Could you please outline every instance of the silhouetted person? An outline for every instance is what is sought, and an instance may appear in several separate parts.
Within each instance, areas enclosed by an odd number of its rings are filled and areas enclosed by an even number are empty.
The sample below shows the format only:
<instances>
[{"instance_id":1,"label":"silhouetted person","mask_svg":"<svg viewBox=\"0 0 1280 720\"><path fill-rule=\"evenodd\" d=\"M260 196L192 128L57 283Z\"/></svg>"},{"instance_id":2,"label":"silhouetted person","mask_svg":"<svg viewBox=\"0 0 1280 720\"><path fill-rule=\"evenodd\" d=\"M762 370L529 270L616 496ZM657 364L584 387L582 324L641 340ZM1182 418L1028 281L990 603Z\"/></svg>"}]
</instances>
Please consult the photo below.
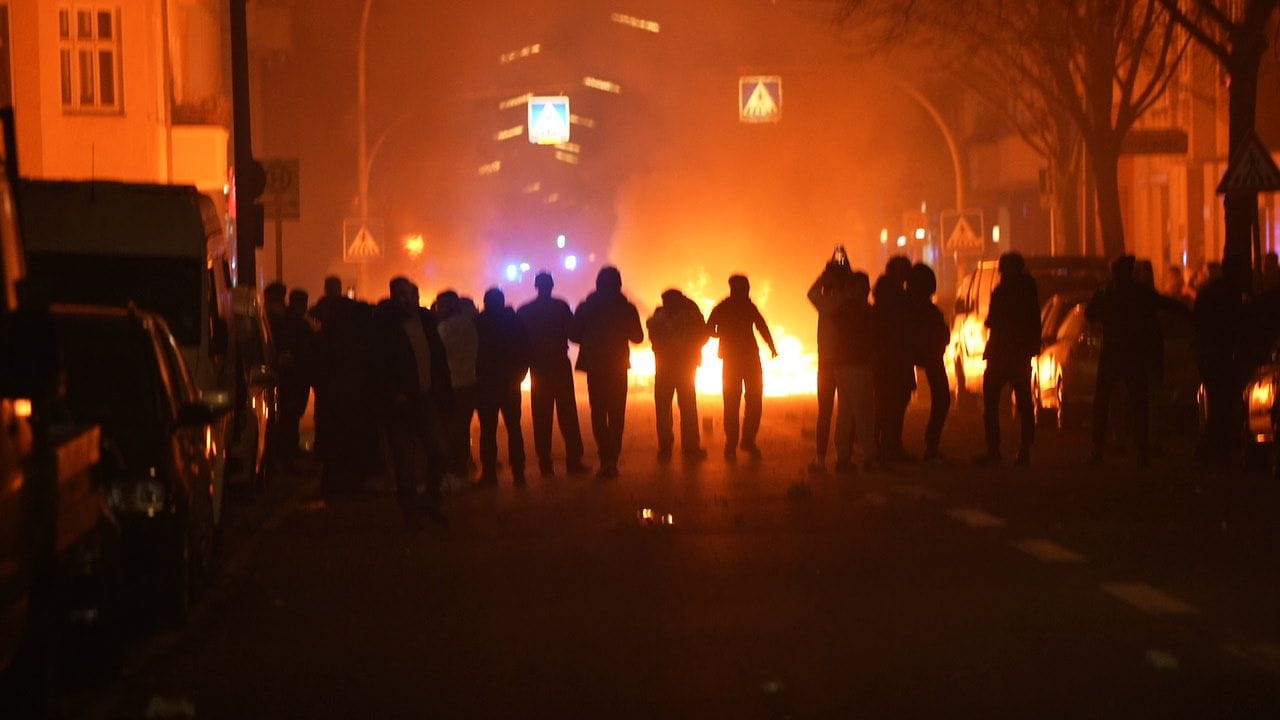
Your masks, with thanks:
<instances>
[{"instance_id":1,"label":"silhouetted person","mask_svg":"<svg viewBox=\"0 0 1280 720\"><path fill-rule=\"evenodd\" d=\"M816 456L810 468L816 471L824 470L837 391L836 362L839 340L839 329L834 319L836 310L843 298L838 296L848 294L848 282L851 277L851 271L841 249L838 258L828 262L823 271L808 290L807 297L818 313L817 330L817 391L818 411L816 425Z\"/></svg>"},{"instance_id":2,"label":"silhouetted person","mask_svg":"<svg viewBox=\"0 0 1280 720\"><path fill-rule=\"evenodd\" d=\"M674 441L672 410L673 396L678 399L680 417L682 457L696 461L707 456L700 442L695 382L697 369L701 362L702 347L709 337L708 327L697 304L678 290L670 289L662 293L662 303L646 323L655 356L655 406L660 462L667 462L672 456Z\"/></svg>"},{"instance_id":3,"label":"silhouetted person","mask_svg":"<svg viewBox=\"0 0 1280 720\"><path fill-rule=\"evenodd\" d=\"M1244 256L1229 256L1223 259L1220 273L1206 282L1197 294L1194 308L1195 346L1207 404L1207 415L1197 454L1203 462L1218 465L1228 465L1237 446L1244 419L1243 393L1249 370L1247 362L1248 336L1246 301L1250 277L1249 259Z\"/></svg>"},{"instance_id":4,"label":"silhouetted person","mask_svg":"<svg viewBox=\"0 0 1280 720\"><path fill-rule=\"evenodd\" d=\"M375 310L374 371L398 495L402 513L408 526L417 527L423 515L440 521L440 485L447 463L444 441L444 421L452 402L452 388L446 351L439 335L435 315L421 306L418 287L406 278L398 277L390 281L390 298L379 303Z\"/></svg>"},{"instance_id":5,"label":"silhouetted person","mask_svg":"<svg viewBox=\"0 0 1280 720\"><path fill-rule=\"evenodd\" d=\"M1097 291L1086 307L1085 316L1089 322L1100 324L1102 329L1102 345L1098 362L1093 411L1093 445L1091 460L1100 462L1104 453L1111 396L1117 383L1125 386L1132 413L1134 441L1139 455L1139 464L1146 465L1149 460L1149 429L1150 377L1160 349L1159 320L1155 292L1135 278L1135 257L1125 254L1111 263L1112 281Z\"/></svg>"},{"instance_id":6,"label":"silhouetted person","mask_svg":"<svg viewBox=\"0 0 1280 720\"><path fill-rule=\"evenodd\" d=\"M1031 448L1034 440L1035 421L1031 390L1031 358L1039 354L1041 339L1040 309L1036 282L1026 271L1025 262L1019 253L1010 252L1002 255L998 263L1000 281L992 293L986 325L989 330L984 356L987 363L983 381L984 419L987 449L977 462L984 465L998 463L1000 459L999 409L1004 386L1011 386L1021 429L1020 444L1015 463L1021 466L1029 465Z\"/></svg>"},{"instance_id":7,"label":"silhouetted person","mask_svg":"<svg viewBox=\"0 0 1280 720\"><path fill-rule=\"evenodd\" d=\"M1280 291L1280 256L1275 252L1267 252L1263 258L1261 272L1259 282L1259 292L1264 293L1268 293Z\"/></svg>"},{"instance_id":8,"label":"silhouetted person","mask_svg":"<svg viewBox=\"0 0 1280 720\"><path fill-rule=\"evenodd\" d=\"M477 309L469 299L460 298L456 292L448 289L437 296L435 306L439 324L438 329L448 357L454 397L453 408L448 420L448 451L450 473L460 478L468 478L472 461L470 446L472 419L477 410L478 386L476 370L478 339L476 324Z\"/></svg>"},{"instance_id":9,"label":"silhouetted person","mask_svg":"<svg viewBox=\"0 0 1280 720\"><path fill-rule=\"evenodd\" d=\"M320 325L315 338L316 452L323 465L322 484L328 491L351 491L378 466L377 447L377 426L372 420L369 404L372 383L370 350L373 328L372 309L366 304L343 296L340 278L327 277L324 284L324 295L308 313Z\"/></svg>"},{"instance_id":10,"label":"silhouetted person","mask_svg":"<svg viewBox=\"0 0 1280 720\"><path fill-rule=\"evenodd\" d=\"M530 346L531 409L535 444L541 476L548 477L554 474L552 451L552 416L557 417L565 448L567 471L577 474L588 472L589 468L583 464L584 450L576 403L573 369L568 356L568 331L574 315L567 302L551 295L555 282L548 272L540 272L535 278L536 298L520 307L517 314L527 330Z\"/></svg>"},{"instance_id":11,"label":"silhouetted person","mask_svg":"<svg viewBox=\"0 0 1280 720\"><path fill-rule=\"evenodd\" d=\"M873 290L875 303L872 311L878 340L875 362L876 428L878 443L878 460L887 463L897 461L908 462L916 460L904 448L902 437L906 413L915 384L914 364L905 287L911 267L910 259L899 255L890 258L886 265L885 274L876 280Z\"/></svg>"},{"instance_id":12,"label":"silhouetted person","mask_svg":"<svg viewBox=\"0 0 1280 720\"><path fill-rule=\"evenodd\" d=\"M620 273L614 266L605 266L598 272L595 290L576 309L569 333L569 339L580 346L576 369L586 373L593 432L601 464L597 474L600 479L617 477L625 419L627 387L627 372L630 366L630 343L641 343L644 338L637 309L621 292L622 283Z\"/></svg>"},{"instance_id":13,"label":"silhouetted person","mask_svg":"<svg viewBox=\"0 0 1280 720\"><path fill-rule=\"evenodd\" d=\"M287 314L286 302L287 292L286 286L280 282L273 282L266 285L263 291L263 309L273 338L279 338L285 336L285 318Z\"/></svg>"},{"instance_id":14,"label":"silhouetted person","mask_svg":"<svg viewBox=\"0 0 1280 720\"><path fill-rule=\"evenodd\" d=\"M925 431L925 460L936 461L939 457L939 444L951 401L949 385L943 360L946 348L950 340L950 332L942 312L933 302L932 298L938 286L934 271L925 264L916 264L911 269L906 283L907 303L907 325L914 364L921 368L929 386L930 394L930 411Z\"/></svg>"},{"instance_id":15,"label":"silhouetted person","mask_svg":"<svg viewBox=\"0 0 1280 720\"><path fill-rule=\"evenodd\" d=\"M279 403L277 456L279 461L287 463L293 460L299 452L299 425L307 405L312 385L313 363L312 351L314 331L306 316L308 305L308 293L301 289L294 289L288 295L287 311L283 321L283 331L275 340L279 379Z\"/></svg>"},{"instance_id":16,"label":"silhouetted person","mask_svg":"<svg viewBox=\"0 0 1280 720\"><path fill-rule=\"evenodd\" d=\"M862 453L864 470L871 471L876 468L877 443L875 429L874 360L879 340L871 306L868 302L870 280L866 273L858 271L836 274L827 289L827 295L834 303L830 310L834 333L831 338L833 351L829 358L837 383L838 407L835 438L837 472L853 471L853 445L855 434Z\"/></svg>"},{"instance_id":17,"label":"silhouetted person","mask_svg":"<svg viewBox=\"0 0 1280 720\"><path fill-rule=\"evenodd\" d=\"M497 426L500 413L505 428L508 442L508 462L516 486L525 484L525 454L520 420L522 399L520 385L529 368L529 343L525 328L512 308L505 304L505 296L499 288L491 288L484 293L482 309L476 319L478 343L476 370L479 391L477 407L480 423L481 483L492 484L497 482Z\"/></svg>"},{"instance_id":18,"label":"silhouetted person","mask_svg":"<svg viewBox=\"0 0 1280 720\"><path fill-rule=\"evenodd\" d=\"M726 445L724 451L726 459L734 459L739 448L754 457L760 457L760 452L756 440L761 420L763 397L763 375L756 335L757 330L775 359L778 354L767 323L750 297L749 279L743 275L732 275L729 280L730 295L713 309L708 320L712 336L719 338L719 356L723 361L722 389ZM739 412L745 396L745 407L740 421Z\"/></svg>"}]
</instances>

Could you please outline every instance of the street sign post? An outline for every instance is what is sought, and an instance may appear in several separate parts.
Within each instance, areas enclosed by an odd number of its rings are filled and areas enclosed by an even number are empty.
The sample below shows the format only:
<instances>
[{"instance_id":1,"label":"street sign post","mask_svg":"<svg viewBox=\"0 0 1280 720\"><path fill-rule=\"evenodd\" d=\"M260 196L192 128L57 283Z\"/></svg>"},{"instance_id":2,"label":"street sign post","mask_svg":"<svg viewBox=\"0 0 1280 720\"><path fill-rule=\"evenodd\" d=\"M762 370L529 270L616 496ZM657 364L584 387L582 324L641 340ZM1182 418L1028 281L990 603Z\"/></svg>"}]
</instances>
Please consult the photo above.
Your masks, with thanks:
<instances>
[{"instance_id":1,"label":"street sign post","mask_svg":"<svg viewBox=\"0 0 1280 720\"><path fill-rule=\"evenodd\" d=\"M1280 170L1271 155L1256 134L1251 134L1231 159L1217 190L1219 194L1243 192L1280 192Z\"/></svg>"},{"instance_id":2,"label":"street sign post","mask_svg":"<svg viewBox=\"0 0 1280 720\"><path fill-rule=\"evenodd\" d=\"M260 160L265 176L265 188L258 201L264 206L265 217L274 220L276 253L276 280L283 283L283 220L288 219L293 220L300 219L300 199L299 160L295 158L272 158Z\"/></svg>"},{"instance_id":3,"label":"street sign post","mask_svg":"<svg viewBox=\"0 0 1280 720\"><path fill-rule=\"evenodd\" d=\"M781 120L782 100L781 76L745 76L739 78L739 114L740 122L753 124L760 123L777 123Z\"/></svg>"},{"instance_id":4,"label":"street sign post","mask_svg":"<svg viewBox=\"0 0 1280 720\"><path fill-rule=\"evenodd\" d=\"M569 108L569 98L565 96L536 96L528 99L528 116L527 120L528 136L531 143L541 145L555 145L568 142L570 135L571 114Z\"/></svg>"},{"instance_id":5,"label":"street sign post","mask_svg":"<svg viewBox=\"0 0 1280 720\"><path fill-rule=\"evenodd\" d=\"M343 224L343 261L352 264L363 264L379 259L382 255L382 248L379 238L383 235L380 223L369 221L362 222L358 219L346 219Z\"/></svg>"},{"instance_id":6,"label":"street sign post","mask_svg":"<svg viewBox=\"0 0 1280 720\"><path fill-rule=\"evenodd\" d=\"M300 219L300 191L299 160L295 158L272 158L261 160L265 176L265 188L260 199L269 218L295 220Z\"/></svg>"}]
</instances>

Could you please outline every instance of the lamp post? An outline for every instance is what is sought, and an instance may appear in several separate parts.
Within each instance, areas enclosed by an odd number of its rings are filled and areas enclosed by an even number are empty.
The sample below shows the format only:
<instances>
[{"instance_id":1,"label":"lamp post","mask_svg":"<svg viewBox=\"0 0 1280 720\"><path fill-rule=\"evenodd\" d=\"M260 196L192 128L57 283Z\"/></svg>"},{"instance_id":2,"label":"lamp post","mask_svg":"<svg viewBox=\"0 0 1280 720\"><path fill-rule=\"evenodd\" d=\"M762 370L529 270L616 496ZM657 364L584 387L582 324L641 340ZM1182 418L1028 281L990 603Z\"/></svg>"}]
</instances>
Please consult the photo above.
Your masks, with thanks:
<instances>
[{"instance_id":1,"label":"lamp post","mask_svg":"<svg viewBox=\"0 0 1280 720\"><path fill-rule=\"evenodd\" d=\"M961 211L965 210L963 163L958 144L953 133L938 109L925 95L913 86L900 78L894 77L893 81L898 87L924 109L939 129L945 140L952 161L955 187L955 198L956 210Z\"/></svg>"},{"instance_id":2,"label":"lamp post","mask_svg":"<svg viewBox=\"0 0 1280 720\"><path fill-rule=\"evenodd\" d=\"M367 85L366 81L367 33L372 0L364 0L362 7L357 49L357 106L356 110L357 140L357 198L360 227L366 229L369 219L368 205L369 167L367 133ZM366 262L359 262L358 285L366 293Z\"/></svg>"}]
</instances>

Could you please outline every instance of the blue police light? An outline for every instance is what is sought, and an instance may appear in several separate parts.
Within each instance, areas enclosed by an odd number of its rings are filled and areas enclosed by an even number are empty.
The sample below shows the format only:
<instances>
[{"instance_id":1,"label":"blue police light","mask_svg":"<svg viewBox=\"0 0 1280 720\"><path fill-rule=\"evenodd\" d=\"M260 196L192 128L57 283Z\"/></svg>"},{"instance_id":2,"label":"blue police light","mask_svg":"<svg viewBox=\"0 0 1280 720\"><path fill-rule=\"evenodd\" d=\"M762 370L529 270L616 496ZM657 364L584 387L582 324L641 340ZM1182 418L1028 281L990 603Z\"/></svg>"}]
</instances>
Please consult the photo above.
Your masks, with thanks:
<instances>
[{"instance_id":1,"label":"blue police light","mask_svg":"<svg viewBox=\"0 0 1280 720\"><path fill-rule=\"evenodd\" d=\"M557 248L562 249L566 247L567 239L564 234L557 235L556 242Z\"/></svg>"},{"instance_id":2,"label":"blue police light","mask_svg":"<svg viewBox=\"0 0 1280 720\"><path fill-rule=\"evenodd\" d=\"M515 264L509 264L506 266L505 273L506 279L511 282L515 282L518 278L519 274L519 267Z\"/></svg>"},{"instance_id":3,"label":"blue police light","mask_svg":"<svg viewBox=\"0 0 1280 720\"><path fill-rule=\"evenodd\" d=\"M572 271L576 270L578 263L577 255L569 255L564 258L563 264L566 270Z\"/></svg>"}]
</instances>

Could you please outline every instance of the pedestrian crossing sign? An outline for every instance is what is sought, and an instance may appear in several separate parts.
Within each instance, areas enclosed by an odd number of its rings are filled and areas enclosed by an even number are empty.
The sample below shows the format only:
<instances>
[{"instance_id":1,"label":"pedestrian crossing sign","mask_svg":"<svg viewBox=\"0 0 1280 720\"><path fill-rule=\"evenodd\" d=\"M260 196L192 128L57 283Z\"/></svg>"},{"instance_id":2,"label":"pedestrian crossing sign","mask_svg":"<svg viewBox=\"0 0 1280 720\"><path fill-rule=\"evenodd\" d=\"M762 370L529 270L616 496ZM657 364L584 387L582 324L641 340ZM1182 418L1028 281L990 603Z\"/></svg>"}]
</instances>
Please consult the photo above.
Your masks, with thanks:
<instances>
[{"instance_id":1,"label":"pedestrian crossing sign","mask_svg":"<svg viewBox=\"0 0 1280 720\"><path fill-rule=\"evenodd\" d=\"M740 121L746 123L775 123L780 121L782 103L781 76L744 76L739 79L739 113Z\"/></svg>"},{"instance_id":2,"label":"pedestrian crossing sign","mask_svg":"<svg viewBox=\"0 0 1280 720\"><path fill-rule=\"evenodd\" d=\"M343 260L348 263L359 264L366 263L380 258L382 254L381 246L376 238L380 230L376 223L357 220L345 220L344 224L343 237Z\"/></svg>"},{"instance_id":3,"label":"pedestrian crossing sign","mask_svg":"<svg viewBox=\"0 0 1280 720\"><path fill-rule=\"evenodd\" d=\"M983 234L985 230L983 213L979 210L949 210L941 212L942 237L945 238L943 249L950 252L963 252L980 251L984 248Z\"/></svg>"},{"instance_id":4,"label":"pedestrian crossing sign","mask_svg":"<svg viewBox=\"0 0 1280 720\"><path fill-rule=\"evenodd\" d=\"M565 96L538 96L529 98L527 123L529 141L534 144L545 145L555 145L568 142L570 137L570 121L569 98Z\"/></svg>"},{"instance_id":5,"label":"pedestrian crossing sign","mask_svg":"<svg viewBox=\"0 0 1280 720\"><path fill-rule=\"evenodd\" d=\"M1256 134L1251 133L1234 155L1217 189L1220 194L1240 192L1280 192L1280 168Z\"/></svg>"}]
</instances>

